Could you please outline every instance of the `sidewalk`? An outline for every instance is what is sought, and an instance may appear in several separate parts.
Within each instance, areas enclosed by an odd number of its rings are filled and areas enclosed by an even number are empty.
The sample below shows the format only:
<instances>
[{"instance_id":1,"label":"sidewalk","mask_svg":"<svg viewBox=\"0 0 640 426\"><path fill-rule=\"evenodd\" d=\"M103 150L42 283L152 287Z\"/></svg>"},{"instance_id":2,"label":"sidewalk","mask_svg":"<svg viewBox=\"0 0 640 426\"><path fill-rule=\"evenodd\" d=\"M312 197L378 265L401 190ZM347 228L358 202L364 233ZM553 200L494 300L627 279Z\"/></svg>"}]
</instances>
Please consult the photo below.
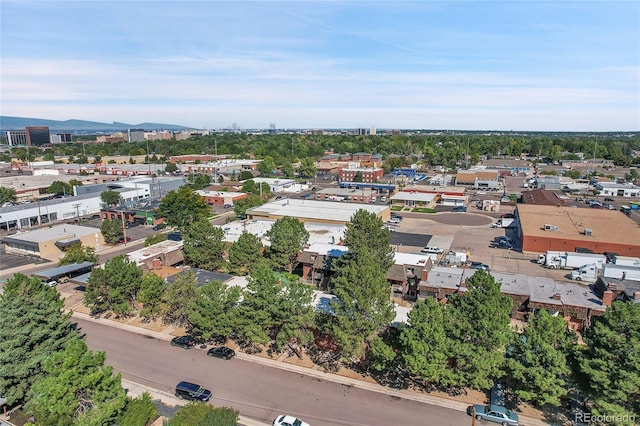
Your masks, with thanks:
<instances>
[{"instance_id":1,"label":"sidewalk","mask_svg":"<svg viewBox=\"0 0 640 426\"><path fill-rule=\"evenodd\" d=\"M402 389L394 389L377 384L322 371L317 369L305 367L271 359L246 354L236 350L236 358L263 365L313 377L319 379L380 393L395 397L465 412L469 404L445 398L438 397ZM84 313L74 312L73 316L80 319L96 322L162 340L169 341L174 337L167 330L160 332L146 329L132 325L106 319L95 319ZM543 421L537 419L520 416L520 424L524 426L542 426L548 424ZM169 395L159 391L154 391L153 395ZM248 426L261 424L260 423L245 423ZM178 401L170 394L168 398Z\"/></svg>"}]
</instances>

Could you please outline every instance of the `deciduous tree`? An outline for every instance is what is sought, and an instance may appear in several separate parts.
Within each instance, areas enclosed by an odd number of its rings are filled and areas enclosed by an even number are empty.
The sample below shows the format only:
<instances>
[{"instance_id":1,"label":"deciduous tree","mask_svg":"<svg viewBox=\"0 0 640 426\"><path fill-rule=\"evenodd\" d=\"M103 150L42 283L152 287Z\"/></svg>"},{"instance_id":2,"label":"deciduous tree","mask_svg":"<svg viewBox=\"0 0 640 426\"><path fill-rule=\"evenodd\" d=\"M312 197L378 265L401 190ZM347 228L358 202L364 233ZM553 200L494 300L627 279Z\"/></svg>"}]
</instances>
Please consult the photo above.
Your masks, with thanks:
<instances>
[{"instance_id":1,"label":"deciduous tree","mask_svg":"<svg viewBox=\"0 0 640 426\"><path fill-rule=\"evenodd\" d=\"M171 162L167 162L165 166L165 172L168 173L173 173L177 171L178 169L177 165L175 163Z\"/></svg>"},{"instance_id":2,"label":"deciduous tree","mask_svg":"<svg viewBox=\"0 0 640 426\"><path fill-rule=\"evenodd\" d=\"M237 426L240 414L236 410L226 407L214 407L211 405L200 402L192 402L179 409L171 420L169 421L168 426L191 426L195 425L204 426Z\"/></svg>"},{"instance_id":3,"label":"deciduous tree","mask_svg":"<svg viewBox=\"0 0 640 426\"><path fill-rule=\"evenodd\" d=\"M16 191L14 188L4 187L0 187L0 207L2 204L9 203L15 203L16 201Z\"/></svg>"},{"instance_id":4,"label":"deciduous tree","mask_svg":"<svg viewBox=\"0 0 640 426\"><path fill-rule=\"evenodd\" d=\"M0 296L0 354L0 395L6 396L9 406L24 402L32 383L43 376L43 364L46 359L64 348L69 341L75 337L69 320L72 313L63 314L64 303L56 289L45 286L36 278L29 278L22 274L16 274L6 282L3 292Z\"/></svg>"},{"instance_id":5,"label":"deciduous tree","mask_svg":"<svg viewBox=\"0 0 640 426\"><path fill-rule=\"evenodd\" d=\"M28 412L32 412L41 424L52 425L69 425L73 423L84 425L101 425L113 423L125 407L126 395L121 385L120 375L114 375L111 367L104 367L105 352L91 353L82 339L78 336L68 342L64 350L51 354L44 363L44 375L34 382L29 393L29 400L25 407Z\"/></svg>"},{"instance_id":6,"label":"deciduous tree","mask_svg":"<svg viewBox=\"0 0 640 426\"><path fill-rule=\"evenodd\" d=\"M101 225L100 230L106 243L111 244L117 243L124 233L121 220L115 219L113 220L109 219L104 219Z\"/></svg>"},{"instance_id":7,"label":"deciduous tree","mask_svg":"<svg viewBox=\"0 0 640 426\"><path fill-rule=\"evenodd\" d=\"M78 244L74 244L67 248L63 257L59 261L59 266L77 263L90 262L94 264L98 264L98 255L96 255L94 248L90 247L83 247L79 242Z\"/></svg>"},{"instance_id":8,"label":"deciduous tree","mask_svg":"<svg viewBox=\"0 0 640 426\"><path fill-rule=\"evenodd\" d=\"M68 183L60 181L55 181L47 188L46 192L49 194L60 195L60 196L65 195L73 195L73 191L71 185Z\"/></svg>"},{"instance_id":9,"label":"deciduous tree","mask_svg":"<svg viewBox=\"0 0 640 426\"><path fill-rule=\"evenodd\" d=\"M226 245L224 241L224 232L221 228L213 226L207 219L199 219L193 223L183 231L182 236L184 244L184 252L185 260L192 266L209 270L216 270L224 261L222 256Z\"/></svg>"},{"instance_id":10,"label":"deciduous tree","mask_svg":"<svg viewBox=\"0 0 640 426\"><path fill-rule=\"evenodd\" d=\"M287 267L289 272L291 272L296 261L297 255L307 242L309 238L309 233L305 228L303 223L296 218L288 217L283 217L275 222L267 234L270 240L270 245L268 249L268 256L274 266L278 268L283 268Z\"/></svg>"},{"instance_id":11,"label":"deciduous tree","mask_svg":"<svg viewBox=\"0 0 640 426\"><path fill-rule=\"evenodd\" d=\"M314 163L313 159L309 157L306 157L301 160L300 166L298 170L300 177L307 178L312 178L316 176L317 170Z\"/></svg>"},{"instance_id":12,"label":"deciduous tree","mask_svg":"<svg viewBox=\"0 0 640 426\"><path fill-rule=\"evenodd\" d=\"M121 198L120 193L117 192L113 190L106 190L101 193L101 198L102 202L106 204L108 206L115 206L120 204L122 199Z\"/></svg>"},{"instance_id":13,"label":"deciduous tree","mask_svg":"<svg viewBox=\"0 0 640 426\"><path fill-rule=\"evenodd\" d=\"M162 199L158 208L158 212L163 216L169 225L177 227L183 231L192 223L200 219L206 219L210 214L210 209L204 199L187 186L184 186L175 191L169 191L166 196Z\"/></svg>"}]
</instances>

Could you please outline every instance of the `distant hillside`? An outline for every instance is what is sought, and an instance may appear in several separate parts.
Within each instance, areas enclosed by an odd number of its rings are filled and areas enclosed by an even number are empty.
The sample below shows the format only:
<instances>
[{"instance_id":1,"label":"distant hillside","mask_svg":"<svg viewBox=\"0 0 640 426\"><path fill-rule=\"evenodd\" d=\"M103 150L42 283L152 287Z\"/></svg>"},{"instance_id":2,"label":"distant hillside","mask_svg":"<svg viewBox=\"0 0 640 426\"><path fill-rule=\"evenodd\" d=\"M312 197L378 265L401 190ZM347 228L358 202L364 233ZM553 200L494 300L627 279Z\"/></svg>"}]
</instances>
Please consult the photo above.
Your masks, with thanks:
<instances>
[{"instance_id":1,"label":"distant hillside","mask_svg":"<svg viewBox=\"0 0 640 426\"><path fill-rule=\"evenodd\" d=\"M160 129L169 130L186 130L191 128L172 124L150 123L131 124L123 123L105 123L72 119L64 121L51 120L35 118L0 116L0 130L4 131L9 130L21 130L29 126L47 126L52 131L85 132L106 132L125 131L131 128L150 130L156 130Z\"/></svg>"}]
</instances>

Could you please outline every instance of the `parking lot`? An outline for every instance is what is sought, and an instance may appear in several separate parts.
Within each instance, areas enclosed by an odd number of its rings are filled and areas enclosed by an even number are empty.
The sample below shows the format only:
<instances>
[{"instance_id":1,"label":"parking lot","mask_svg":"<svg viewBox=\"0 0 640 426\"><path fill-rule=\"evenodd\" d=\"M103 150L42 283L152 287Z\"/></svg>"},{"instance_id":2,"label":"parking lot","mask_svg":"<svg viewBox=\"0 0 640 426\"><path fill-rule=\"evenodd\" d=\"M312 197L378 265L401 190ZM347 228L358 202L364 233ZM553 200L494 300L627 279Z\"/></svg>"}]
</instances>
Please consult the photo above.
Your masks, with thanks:
<instances>
[{"instance_id":1,"label":"parking lot","mask_svg":"<svg viewBox=\"0 0 640 426\"><path fill-rule=\"evenodd\" d=\"M404 220L395 227L396 231L392 233L392 242L398 252L411 253L418 253L426 245L439 247L445 250L468 251L470 255L470 261L478 261L489 265L491 270L552 278L561 281L570 281L565 276L569 271L546 269L534 262L538 255L489 247L491 242L496 236L505 235L514 238L515 246L519 248L519 243L513 230L491 227L494 217L471 213L439 213L419 215L413 214L409 217L403 213Z\"/></svg>"}]
</instances>

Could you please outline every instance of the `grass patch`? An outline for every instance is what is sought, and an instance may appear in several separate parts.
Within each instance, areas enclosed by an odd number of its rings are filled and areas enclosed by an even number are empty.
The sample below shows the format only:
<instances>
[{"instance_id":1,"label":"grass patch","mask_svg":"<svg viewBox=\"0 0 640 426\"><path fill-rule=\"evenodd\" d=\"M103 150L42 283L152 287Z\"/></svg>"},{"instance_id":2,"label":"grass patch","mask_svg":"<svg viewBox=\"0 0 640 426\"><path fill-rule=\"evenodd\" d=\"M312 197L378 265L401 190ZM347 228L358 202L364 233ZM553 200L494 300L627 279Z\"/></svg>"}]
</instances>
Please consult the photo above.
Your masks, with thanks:
<instances>
[{"instance_id":1,"label":"grass patch","mask_svg":"<svg viewBox=\"0 0 640 426\"><path fill-rule=\"evenodd\" d=\"M391 211L399 211L403 210L404 207L402 206L392 206L391 209Z\"/></svg>"},{"instance_id":2,"label":"grass patch","mask_svg":"<svg viewBox=\"0 0 640 426\"><path fill-rule=\"evenodd\" d=\"M414 208L410 211L420 213L434 213L436 212L435 209L427 208Z\"/></svg>"}]
</instances>

